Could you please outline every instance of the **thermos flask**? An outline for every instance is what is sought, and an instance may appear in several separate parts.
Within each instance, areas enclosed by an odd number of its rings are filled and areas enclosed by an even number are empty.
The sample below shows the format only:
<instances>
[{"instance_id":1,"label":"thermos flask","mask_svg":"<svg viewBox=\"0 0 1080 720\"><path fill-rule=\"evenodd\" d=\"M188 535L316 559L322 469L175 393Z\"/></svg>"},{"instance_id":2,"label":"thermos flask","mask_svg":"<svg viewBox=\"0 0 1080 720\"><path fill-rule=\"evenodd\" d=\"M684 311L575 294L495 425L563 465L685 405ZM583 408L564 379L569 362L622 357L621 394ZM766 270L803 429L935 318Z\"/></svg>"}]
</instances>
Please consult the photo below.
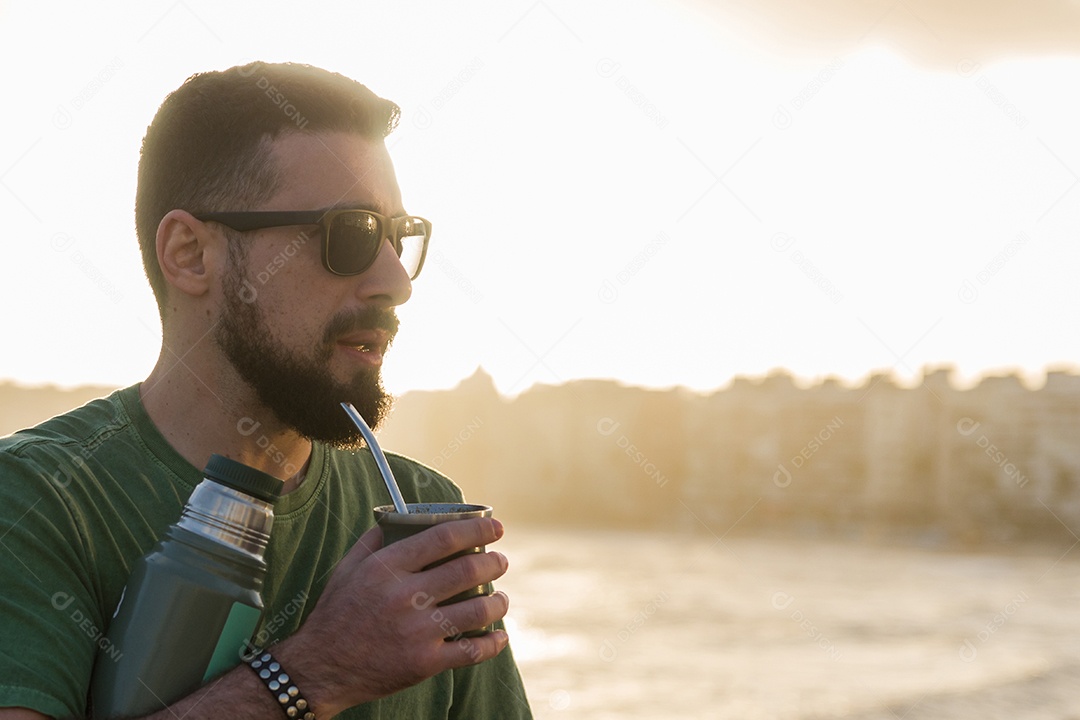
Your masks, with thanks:
<instances>
[{"instance_id":1,"label":"thermos flask","mask_svg":"<svg viewBox=\"0 0 1080 720\"><path fill-rule=\"evenodd\" d=\"M99 651L93 673L91 695L93 718L132 717L159 711L240 662L264 610L260 593L267 568L263 557L273 523L273 508L283 483L271 475L215 454L206 467L203 480L192 493L178 522L170 526L155 547L136 563L107 632L109 652Z\"/></svg>"}]
</instances>

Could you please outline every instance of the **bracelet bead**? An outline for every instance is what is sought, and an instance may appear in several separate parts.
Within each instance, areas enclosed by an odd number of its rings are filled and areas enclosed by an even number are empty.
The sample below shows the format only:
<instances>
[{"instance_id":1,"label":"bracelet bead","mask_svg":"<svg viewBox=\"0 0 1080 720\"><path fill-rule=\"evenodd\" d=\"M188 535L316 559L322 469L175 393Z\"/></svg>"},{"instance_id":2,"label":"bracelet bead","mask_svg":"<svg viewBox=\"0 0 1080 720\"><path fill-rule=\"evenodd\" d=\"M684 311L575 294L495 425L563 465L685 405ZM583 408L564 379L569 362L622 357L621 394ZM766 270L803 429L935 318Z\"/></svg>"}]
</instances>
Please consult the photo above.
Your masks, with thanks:
<instances>
[{"instance_id":1,"label":"bracelet bead","mask_svg":"<svg viewBox=\"0 0 1080 720\"><path fill-rule=\"evenodd\" d=\"M316 720L315 713L309 708L309 704L301 695L299 689L283 669L279 662L275 660L269 652L264 650L257 650L254 654L248 656L247 663L273 694L276 700L280 705L287 718L298 718L302 720Z\"/></svg>"}]
</instances>

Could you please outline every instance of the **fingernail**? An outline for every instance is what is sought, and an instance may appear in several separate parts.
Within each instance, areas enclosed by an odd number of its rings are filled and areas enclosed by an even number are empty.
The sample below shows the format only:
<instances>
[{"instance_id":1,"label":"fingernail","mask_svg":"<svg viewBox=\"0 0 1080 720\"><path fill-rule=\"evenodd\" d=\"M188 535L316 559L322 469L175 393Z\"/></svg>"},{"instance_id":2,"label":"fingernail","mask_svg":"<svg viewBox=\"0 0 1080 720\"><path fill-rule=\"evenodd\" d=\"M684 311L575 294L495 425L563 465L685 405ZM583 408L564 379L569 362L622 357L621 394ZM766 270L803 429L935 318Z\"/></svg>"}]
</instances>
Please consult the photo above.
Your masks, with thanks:
<instances>
[{"instance_id":1,"label":"fingernail","mask_svg":"<svg viewBox=\"0 0 1080 720\"><path fill-rule=\"evenodd\" d=\"M493 525L497 538L501 538L504 533L504 527L502 523L497 519L492 519Z\"/></svg>"}]
</instances>

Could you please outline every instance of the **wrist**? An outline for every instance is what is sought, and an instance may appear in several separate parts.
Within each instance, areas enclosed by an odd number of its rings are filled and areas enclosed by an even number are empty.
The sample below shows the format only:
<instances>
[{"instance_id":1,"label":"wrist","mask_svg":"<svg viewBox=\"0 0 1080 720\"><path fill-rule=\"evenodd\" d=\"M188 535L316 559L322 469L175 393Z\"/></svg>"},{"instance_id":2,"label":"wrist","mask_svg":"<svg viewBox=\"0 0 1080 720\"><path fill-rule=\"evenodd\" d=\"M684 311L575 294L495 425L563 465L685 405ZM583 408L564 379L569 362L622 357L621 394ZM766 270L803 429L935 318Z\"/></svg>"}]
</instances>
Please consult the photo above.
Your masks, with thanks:
<instances>
[{"instance_id":1,"label":"wrist","mask_svg":"<svg viewBox=\"0 0 1080 720\"><path fill-rule=\"evenodd\" d=\"M318 720L330 720L346 708L336 701L337 696L328 685L325 668L320 668L317 660L319 656L317 651L308 651L296 636L266 648L286 670L306 700Z\"/></svg>"},{"instance_id":2,"label":"wrist","mask_svg":"<svg viewBox=\"0 0 1080 720\"><path fill-rule=\"evenodd\" d=\"M286 718L302 720L317 720L313 708L300 690L296 681L269 650L259 649L244 658L245 662L263 683L284 714Z\"/></svg>"}]
</instances>

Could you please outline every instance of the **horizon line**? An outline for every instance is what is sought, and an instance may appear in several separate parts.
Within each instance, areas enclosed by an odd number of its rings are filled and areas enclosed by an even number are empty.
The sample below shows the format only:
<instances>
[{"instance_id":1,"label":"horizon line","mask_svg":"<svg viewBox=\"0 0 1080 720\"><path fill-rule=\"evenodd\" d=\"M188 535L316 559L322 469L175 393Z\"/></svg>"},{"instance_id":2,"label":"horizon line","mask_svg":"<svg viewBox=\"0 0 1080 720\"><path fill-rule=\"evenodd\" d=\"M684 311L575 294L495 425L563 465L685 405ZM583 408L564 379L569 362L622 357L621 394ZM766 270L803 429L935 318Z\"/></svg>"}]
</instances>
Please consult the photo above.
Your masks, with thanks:
<instances>
[{"instance_id":1,"label":"horizon line","mask_svg":"<svg viewBox=\"0 0 1080 720\"><path fill-rule=\"evenodd\" d=\"M955 376L959 371L954 363L929 363L922 366L914 377L906 380L897 374L895 367L868 370L856 378L830 373L802 376L785 367L774 367L763 373L736 373L714 387L702 389L681 384L650 385L638 383L615 377L590 377L574 378L555 383L538 382L518 392L506 393L500 391L490 373L480 364L470 375L460 378L454 386L435 388L413 388L394 394L400 397L413 392L451 392L468 383L486 379L498 395L505 397L516 397L536 388L560 387L580 383L611 383L630 389L657 391L681 391L693 394L706 395L746 384L758 385L777 380L787 380L797 389L809 389L826 386L837 386L848 389L857 389L884 381L901 388L915 388L925 384L928 378L944 376L946 385L958 390L974 389L985 382L1012 378L1028 390L1037 390L1045 387L1052 376L1080 376L1080 363L1052 363L1035 372L1015 366L1010 367L986 368L969 377L966 382L958 382ZM54 381L32 382L9 377L0 377L0 387L31 391L76 392L86 390L115 390L142 381L138 380L126 385L102 382L86 382L73 385Z\"/></svg>"}]
</instances>

